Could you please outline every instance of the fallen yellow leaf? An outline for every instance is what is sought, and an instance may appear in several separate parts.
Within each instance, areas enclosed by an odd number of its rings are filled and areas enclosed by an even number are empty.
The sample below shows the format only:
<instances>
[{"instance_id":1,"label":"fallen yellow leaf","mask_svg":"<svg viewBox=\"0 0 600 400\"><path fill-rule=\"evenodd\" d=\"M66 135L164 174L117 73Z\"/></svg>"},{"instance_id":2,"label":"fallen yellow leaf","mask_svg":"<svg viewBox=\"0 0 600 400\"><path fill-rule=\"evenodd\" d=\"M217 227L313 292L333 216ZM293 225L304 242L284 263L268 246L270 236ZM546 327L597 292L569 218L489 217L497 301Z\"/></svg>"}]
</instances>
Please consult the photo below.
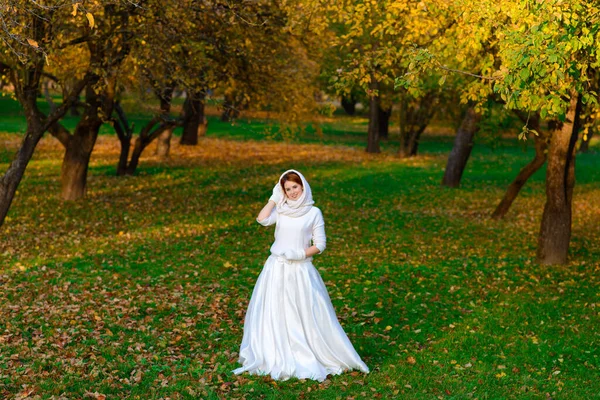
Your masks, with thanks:
<instances>
[{"instance_id":1,"label":"fallen yellow leaf","mask_svg":"<svg viewBox=\"0 0 600 400\"><path fill-rule=\"evenodd\" d=\"M94 28L95 24L94 18L92 14L88 12L87 14L86 12L86 16L88 20L90 27L90 28Z\"/></svg>"}]
</instances>

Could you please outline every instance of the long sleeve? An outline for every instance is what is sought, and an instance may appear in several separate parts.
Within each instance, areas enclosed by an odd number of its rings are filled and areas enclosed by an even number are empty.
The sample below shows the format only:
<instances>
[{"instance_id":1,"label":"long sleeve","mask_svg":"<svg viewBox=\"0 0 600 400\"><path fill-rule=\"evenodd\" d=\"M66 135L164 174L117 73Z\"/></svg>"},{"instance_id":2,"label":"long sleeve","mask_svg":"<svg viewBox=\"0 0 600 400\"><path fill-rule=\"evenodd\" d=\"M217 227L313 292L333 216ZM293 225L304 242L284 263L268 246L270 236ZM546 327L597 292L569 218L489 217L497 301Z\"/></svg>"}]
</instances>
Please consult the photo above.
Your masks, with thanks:
<instances>
[{"instance_id":1,"label":"long sleeve","mask_svg":"<svg viewBox=\"0 0 600 400\"><path fill-rule=\"evenodd\" d=\"M258 223L264 226L270 226L276 224L278 215L278 213L274 207L270 215L266 218L261 221L257 220Z\"/></svg>"},{"instance_id":2,"label":"long sleeve","mask_svg":"<svg viewBox=\"0 0 600 400\"><path fill-rule=\"evenodd\" d=\"M313 245L319 249L321 254L325 250L326 246L326 242L325 225L323 216L320 210L319 210L314 222L312 230L312 239Z\"/></svg>"}]
</instances>

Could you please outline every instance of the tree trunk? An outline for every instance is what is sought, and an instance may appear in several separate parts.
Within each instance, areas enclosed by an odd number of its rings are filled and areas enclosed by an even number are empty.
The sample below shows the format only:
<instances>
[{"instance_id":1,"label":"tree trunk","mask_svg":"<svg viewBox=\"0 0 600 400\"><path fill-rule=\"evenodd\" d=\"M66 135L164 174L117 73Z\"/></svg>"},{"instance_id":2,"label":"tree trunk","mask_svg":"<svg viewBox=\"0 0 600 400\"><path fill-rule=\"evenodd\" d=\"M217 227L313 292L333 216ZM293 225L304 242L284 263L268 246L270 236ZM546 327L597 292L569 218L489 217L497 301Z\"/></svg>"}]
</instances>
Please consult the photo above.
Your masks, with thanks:
<instances>
[{"instance_id":1,"label":"tree trunk","mask_svg":"<svg viewBox=\"0 0 600 400\"><path fill-rule=\"evenodd\" d=\"M173 130L171 129L167 129L157 138L157 142L156 155L161 158L165 159L169 158L170 146Z\"/></svg>"},{"instance_id":2,"label":"tree trunk","mask_svg":"<svg viewBox=\"0 0 600 400\"><path fill-rule=\"evenodd\" d=\"M350 96L350 97L343 96L341 99L341 105L344 110L347 114L351 116L355 115L356 111L356 104L357 102L354 96Z\"/></svg>"},{"instance_id":3,"label":"tree trunk","mask_svg":"<svg viewBox=\"0 0 600 400\"><path fill-rule=\"evenodd\" d=\"M77 104L73 104L70 108L70 115L75 117L80 116L80 112L79 112Z\"/></svg>"},{"instance_id":4,"label":"tree trunk","mask_svg":"<svg viewBox=\"0 0 600 400\"><path fill-rule=\"evenodd\" d=\"M154 140L164 133L165 130L171 130L175 127L176 123L175 121L170 121L162 122L153 132L152 130L161 118L155 118L148 124L144 128L136 140L129 164L126 169L126 175L134 175L137 169L141 155L146 147Z\"/></svg>"},{"instance_id":5,"label":"tree trunk","mask_svg":"<svg viewBox=\"0 0 600 400\"><path fill-rule=\"evenodd\" d=\"M197 145L199 137L204 136L206 132L206 120L204 112L204 100L205 94L201 92L194 93L190 91L189 95L184 104L184 111L183 132L180 143L183 145Z\"/></svg>"},{"instance_id":6,"label":"tree trunk","mask_svg":"<svg viewBox=\"0 0 600 400\"><path fill-rule=\"evenodd\" d=\"M0 225L2 225L6 217L18 186L21 181L27 166L39 141L42 137L44 132L40 119L33 109L28 110L26 106L27 130L21 145L8 169L0 180ZM35 95L33 95L33 101L35 104Z\"/></svg>"},{"instance_id":7,"label":"tree trunk","mask_svg":"<svg viewBox=\"0 0 600 400\"><path fill-rule=\"evenodd\" d=\"M91 126L86 125L84 126L78 126L73 137L70 140L63 159L61 171L61 196L63 200L77 200L85 197L88 170L90 157L96 140L100 124Z\"/></svg>"},{"instance_id":8,"label":"tree trunk","mask_svg":"<svg viewBox=\"0 0 600 400\"><path fill-rule=\"evenodd\" d=\"M44 83L43 87L44 95L45 98L48 105L52 113L55 111L57 107L52 98L50 92L50 80L47 79Z\"/></svg>"},{"instance_id":9,"label":"tree trunk","mask_svg":"<svg viewBox=\"0 0 600 400\"><path fill-rule=\"evenodd\" d=\"M408 115L408 104L406 99L403 95L400 102L399 117L400 145L399 149L398 154L401 158L405 158L409 157L410 153L409 146L410 129L410 125Z\"/></svg>"},{"instance_id":10,"label":"tree trunk","mask_svg":"<svg viewBox=\"0 0 600 400\"><path fill-rule=\"evenodd\" d=\"M173 129L165 129L157 138L157 142L156 155L161 158L165 159L169 157L171 139L172 137ZM168 88L160 91L157 95L160 101L160 107L163 118L168 119L170 111L173 92L173 88Z\"/></svg>"},{"instance_id":11,"label":"tree trunk","mask_svg":"<svg viewBox=\"0 0 600 400\"><path fill-rule=\"evenodd\" d=\"M87 176L90 158L101 126L103 122L99 114L100 108L107 116L112 113L114 89L109 82L101 99L99 95L95 93L94 89L90 84L86 89L86 99L87 107L75 129L73 136L68 140L61 170L61 197L63 200L72 201L80 199L85 196L87 180Z\"/></svg>"},{"instance_id":12,"label":"tree trunk","mask_svg":"<svg viewBox=\"0 0 600 400\"><path fill-rule=\"evenodd\" d=\"M436 107L435 106L438 100L435 92L428 92L416 99L405 93L401 97L399 115L400 139L400 145L398 153L400 158L406 158L416 156L417 154L421 136L424 131L435 114Z\"/></svg>"},{"instance_id":13,"label":"tree trunk","mask_svg":"<svg viewBox=\"0 0 600 400\"><path fill-rule=\"evenodd\" d=\"M61 199L71 201L79 200L85 196L89 163L102 121L98 118L93 118L85 119L87 112L83 114L83 118L77 126L73 135L68 142L62 164L61 171Z\"/></svg>"},{"instance_id":14,"label":"tree trunk","mask_svg":"<svg viewBox=\"0 0 600 400\"><path fill-rule=\"evenodd\" d=\"M417 156L420 138L426 127L422 127L415 131L409 131L401 136L400 148L398 154L400 158L407 158Z\"/></svg>"},{"instance_id":15,"label":"tree trunk","mask_svg":"<svg viewBox=\"0 0 600 400\"><path fill-rule=\"evenodd\" d=\"M379 93L379 84L372 74L369 87L371 91L370 98L369 116L368 135L368 140L366 152L371 153L380 153L379 136L379 108L380 104Z\"/></svg>"},{"instance_id":16,"label":"tree trunk","mask_svg":"<svg viewBox=\"0 0 600 400\"><path fill-rule=\"evenodd\" d=\"M142 128L139 135L135 141L134 148L131 155L131 161L128 157L134 128L133 124L130 126L123 110L117 102L115 108L119 118L113 118L113 125L121 143L121 153L117 171L117 176L129 175L133 175L137 168L142 153L146 147L156 139L165 134L166 131L172 132L177 125L177 121L168 119L168 114L164 106L162 115L156 116Z\"/></svg>"},{"instance_id":17,"label":"tree trunk","mask_svg":"<svg viewBox=\"0 0 600 400\"><path fill-rule=\"evenodd\" d=\"M453 148L448 159L442 183L443 186L455 188L459 186L462 176L464 170L471 153L473 145L473 138L478 129L478 125L481 115L475 111L474 107L469 107L457 132Z\"/></svg>"},{"instance_id":18,"label":"tree trunk","mask_svg":"<svg viewBox=\"0 0 600 400\"><path fill-rule=\"evenodd\" d=\"M137 169L141 155L146 146L145 146L143 142L143 138L138 137L135 142L134 148L132 154L131 159L127 168L126 173L128 175L133 175Z\"/></svg>"},{"instance_id":19,"label":"tree trunk","mask_svg":"<svg viewBox=\"0 0 600 400\"><path fill-rule=\"evenodd\" d=\"M406 158L410 157L409 140L409 135L410 133L406 134L401 134L400 141L400 147L398 153L399 157L402 158Z\"/></svg>"},{"instance_id":20,"label":"tree trunk","mask_svg":"<svg viewBox=\"0 0 600 400\"><path fill-rule=\"evenodd\" d=\"M77 101L73 103L69 109L69 115L72 116L76 117L80 116L80 113L78 107L79 97L78 95ZM70 90L69 87L64 84L63 82L63 97L64 99Z\"/></svg>"},{"instance_id":21,"label":"tree trunk","mask_svg":"<svg viewBox=\"0 0 600 400\"><path fill-rule=\"evenodd\" d=\"M420 138L422 134L426 128L426 126L422 126L416 131L411 136L411 140L409 144L409 146L410 156L413 157L417 155L420 142Z\"/></svg>"},{"instance_id":22,"label":"tree trunk","mask_svg":"<svg viewBox=\"0 0 600 400\"><path fill-rule=\"evenodd\" d=\"M535 145L535 154L534 159L521 170L515 179L509 186L503 198L491 216L494 219L500 219L504 217L508 211L522 188L526 183L530 177L542 167L546 161L547 157L546 151L548 147L547 138L541 131L540 127L539 114L536 114L528 120L532 130L538 131L538 135L534 135Z\"/></svg>"},{"instance_id":23,"label":"tree trunk","mask_svg":"<svg viewBox=\"0 0 600 400\"><path fill-rule=\"evenodd\" d=\"M117 170L116 172L117 176L122 176L127 174L127 167L129 156L130 149L131 145L131 140L130 136L125 138L119 138L121 144L121 148Z\"/></svg>"},{"instance_id":24,"label":"tree trunk","mask_svg":"<svg viewBox=\"0 0 600 400\"><path fill-rule=\"evenodd\" d=\"M426 126L422 126L417 128L415 131L410 131L404 139L405 143L403 148L400 149L406 153L400 153L401 158L413 157L417 155L420 141L420 137L425 130Z\"/></svg>"},{"instance_id":25,"label":"tree trunk","mask_svg":"<svg viewBox=\"0 0 600 400\"><path fill-rule=\"evenodd\" d=\"M392 110L391 105L389 109L385 109L381 107L378 108L379 128L379 138L387 140L389 136L389 121L391 116Z\"/></svg>"},{"instance_id":26,"label":"tree trunk","mask_svg":"<svg viewBox=\"0 0 600 400\"><path fill-rule=\"evenodd\" d=\"M400 158L407 158L417 156L420 139L420 137L426 128L426 124L418 127L412 126L410 128L407 132L406 129L401 129L400 146L398 153Z\"/></svg>"},{"instance_id":27,"label":"tree trunk","mask_svg":"<svg viewBox=\"0 0 600 400\"><path fill-rule=\"evenodd\" d=\"M546 202L544 208L538 241L537 259L542 264L547 265L566 264L568 257L568 252L571 233L572 209L572 196L575 183L575 150L578 133L578 118L581 108L581 100L577 93L572 93L571 99L565 122L556 124L555 128L551 131L551 139L548 154L548 160L546 180Z\"/></svg>"},{"instance_id":28,"label":"tree trunk","mask_svg":"<svg viewBox=\"0 0 600 400\"><path fill-rule=\"evenodd\" d=\"M119 101L115 101L113 109L118 113L116 118L112 117L112 124L120 143L121 149L116 173L118 177L127 174L127 166L129 158L129 154L131 145L131 139L133 135L134 124L130 125L123 109L121 106Z\"/></svg>"}]
</instances>

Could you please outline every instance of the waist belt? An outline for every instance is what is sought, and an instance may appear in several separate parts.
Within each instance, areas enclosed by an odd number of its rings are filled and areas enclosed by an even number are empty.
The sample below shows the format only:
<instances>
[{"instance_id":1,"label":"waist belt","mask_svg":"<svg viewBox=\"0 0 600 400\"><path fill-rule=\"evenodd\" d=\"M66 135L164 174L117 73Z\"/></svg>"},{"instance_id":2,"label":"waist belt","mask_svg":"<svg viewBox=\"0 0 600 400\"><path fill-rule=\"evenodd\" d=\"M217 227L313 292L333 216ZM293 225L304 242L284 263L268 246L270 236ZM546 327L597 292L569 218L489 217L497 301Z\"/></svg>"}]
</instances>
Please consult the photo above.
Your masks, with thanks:
<instances>
[{"instance_id":1,"label":"waist belt","mask_svg":"<svg viewBox=\"0 0 600 400\"><path fill-rule=\"evenodd\" d=\"M278 255L272 254L273 257L276 257L277 261L282 263L285 264L293 265L296 264L301 264L306 262L310 262L312 259L312 257L308 257L303 260L289 260L282 256Z\"/></svg>"}]
</instances>

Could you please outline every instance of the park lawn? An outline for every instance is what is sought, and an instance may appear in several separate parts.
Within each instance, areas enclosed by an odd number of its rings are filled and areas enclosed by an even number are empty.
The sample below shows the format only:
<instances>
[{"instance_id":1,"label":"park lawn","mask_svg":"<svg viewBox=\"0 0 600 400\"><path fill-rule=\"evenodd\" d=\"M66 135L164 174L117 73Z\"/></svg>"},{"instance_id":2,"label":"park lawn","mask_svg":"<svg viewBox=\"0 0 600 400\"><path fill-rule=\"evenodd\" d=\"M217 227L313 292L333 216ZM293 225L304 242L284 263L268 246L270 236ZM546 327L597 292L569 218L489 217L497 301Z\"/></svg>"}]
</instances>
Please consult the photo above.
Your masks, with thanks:
<instances>
[{"instance_id":1,"label":"park lawn","mask_svg":"<svg viewBox=\"0 0 600 400\"><path fill-rule=\"evenodd\" d=\"M481 399L600 398L598 334L600 261L600 161L596 154L579 155L570 265L545 268L534 263L537 232L544 200L543 171L538 172L525 188L505 220L493 221L488 218L510 181L533 154L512 140L496 149L476 145L460 190L444 189L439 184L452 137L424 137L419 158L400 160L393 155L394 143L387 144L382 155L368 155L363 152L364 132L344 133L351 119L331 123L324 136L284 142L261 137L262 121L238 121L234 126L211 119L208 136L196 147L183 147L174 142L170 161L155 159L152 147L147 150L135 177L114 177L119 142L109 133L101 135L91 161L87 199L69 204L58 200L61 147L52 137L44 137L31 163L0 234L0 398L99 398L116 399L201 398L338 399L355 398L476 398ZM267 377L233 376L247 303L272 241L273 229L260 226L254 220L280 173L291 167L304 172L327 222L328 249L314 261L324 279L341 323L372 373L348 373L320 382L294 380L275 382ZM1 167L5 170L19 142L15 133L1 133Z\"/></svg>"}]
</instances>

